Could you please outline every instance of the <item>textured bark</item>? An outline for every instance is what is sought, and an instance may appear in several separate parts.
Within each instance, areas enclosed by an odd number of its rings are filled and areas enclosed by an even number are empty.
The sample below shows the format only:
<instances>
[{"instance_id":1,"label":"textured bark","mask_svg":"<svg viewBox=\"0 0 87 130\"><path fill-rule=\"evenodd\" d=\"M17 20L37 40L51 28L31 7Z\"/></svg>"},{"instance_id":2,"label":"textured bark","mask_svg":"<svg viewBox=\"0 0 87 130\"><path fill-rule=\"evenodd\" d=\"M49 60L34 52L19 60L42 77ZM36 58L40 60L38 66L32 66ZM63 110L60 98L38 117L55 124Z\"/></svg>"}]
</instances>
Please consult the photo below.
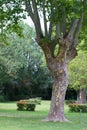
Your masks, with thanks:
<instances>
[{"instance_id":1,"label":"textured bark","mask_svg":"<svg viewBox=\"0 0 87 130\"><path fill-rule=\"evenodd\" d=\"M60 42L59 45L58 55L55 57L53 56L53 52L51 47L49 46L53 44L51 43L47 44L42 42L44 41L42 39L40 44L44 52L46 59L48 67L50 70L52 74L54 82L53 87L52 93L52 97L51 101L50 110L48 116L45 120L46 121L52 121L56 122L54 121L64 122L69 121L65 118L64 113L64 104L65 96L68 85L68 65L72 58L73 59L76 55L76 54L73 48L71 53L70 51L68 54L68 48L69 48L68 44L68 40L66 39L62 39L64 40L58 41Z\"/></svg>"},{"instance_id":2,"label":"textured bark","mask_svg":"<svg viewBox=\"0 0 87 130\"><path fill-rule=\"evenodd\" d=\"M86 89L80 89L78 92L77 97L77 101L79 104L83 104L87 102L86 97Z\"/></svg>"},{"instance_id":3,"label":"textured bark","mask_svg":"<svg viewBox=\"0 0 87 130\"><path fill-rule=\"evenodd\" d=\"M64 104L65 96L68 84L68 74L67 63L65 62L61 62L63 63L57 63L57 64L55 63L51 66L54 66L51 68L54 68L55 66L56 70L56 71L53 72L54 83L52 93L51 105L49 114L46 120L47 121L56 121L63 122L67 121L67 120L64 115Z\"/></svg>"}]
</instances>

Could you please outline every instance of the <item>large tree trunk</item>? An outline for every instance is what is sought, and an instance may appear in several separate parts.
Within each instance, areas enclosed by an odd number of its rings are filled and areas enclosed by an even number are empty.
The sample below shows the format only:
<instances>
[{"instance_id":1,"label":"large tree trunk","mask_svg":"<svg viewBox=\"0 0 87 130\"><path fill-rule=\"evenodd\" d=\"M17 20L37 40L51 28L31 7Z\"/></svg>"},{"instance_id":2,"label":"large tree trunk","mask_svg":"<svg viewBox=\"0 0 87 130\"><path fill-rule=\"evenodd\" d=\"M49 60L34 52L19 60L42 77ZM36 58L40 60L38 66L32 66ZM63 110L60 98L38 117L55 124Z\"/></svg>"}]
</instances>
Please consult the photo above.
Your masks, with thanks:
<instances>
[{"instance_id":1,"label":"large tree trunk","mask_svg":"<svg viewBox=\"0 0 87 130\"><path fill-rule=\"evenodd\" d=\"M55 121L53 122L57 121L62 122L69 121L65 118L64 113L64 104L65 96L68 85L68 65L71 60L76 56L76 50L74 49L72 49L69 53L68 48L68 43L66 40L62 41L62 44L61 42L59 47L58 54L56 57L54 57L52 51L50 50L54 48L50 48L50 45L52 44L43 44L42 42L41 46L44 52L46 59L48 67L50 70L52 74L54 82L52 90L52 97L51 101L50 110L48 116L45 120L46 121Z\"/></svg>"},{"instance_id":2,"label":"large tree trunk","mask_svg":"<svg viewBox=\"0 0 87 130\"><path fill-rule=\"evenodd\" d=\"M77 97L77 101L79 104L83 104L87 102L86 97L86 89L82 88L84 89L81 88L78 92Z\"/></svg>"},{"instance_id":3,"label":"large tree trunk","mask_svg":"<svg viewBox=\"0 0 87 130\"><path fill-rule=\"evenodd\" d=\"M68 84L68 71L67 66L68 66L66 62L65 61L61 63L59 62L60 63L55 63L51 66L56 69L52 70L52 71L54 82L53 86L52 95L50 110L47 120L48 121L57 121L62 122L67 121L67 120L64 115L64 104L65 96ZM57 71L54 71L55 70Z\"/></svg>"}]
</instances>

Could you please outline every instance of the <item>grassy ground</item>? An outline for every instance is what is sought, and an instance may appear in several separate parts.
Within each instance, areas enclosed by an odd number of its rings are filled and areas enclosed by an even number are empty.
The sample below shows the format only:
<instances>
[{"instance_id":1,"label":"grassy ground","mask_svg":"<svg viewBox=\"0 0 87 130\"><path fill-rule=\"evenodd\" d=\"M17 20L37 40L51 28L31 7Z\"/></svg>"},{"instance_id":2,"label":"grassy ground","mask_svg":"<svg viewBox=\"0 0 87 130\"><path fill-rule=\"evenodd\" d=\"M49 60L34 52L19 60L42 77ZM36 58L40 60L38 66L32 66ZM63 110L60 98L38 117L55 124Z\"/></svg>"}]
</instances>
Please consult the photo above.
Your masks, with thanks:
<instances>
[{"instance_id":1,"label":"grassy ground","mask_svg":"<svg viewBox=\"0 0 87 130\"><path fill-rule=\"evenodd\" d=\"M39 105L36 107L36 111L35 112L23 111L17 111L16 108L16 104L14 103L0 103L0 130L87 130L87 113L83 114L85 113L72 113L68 112L68 108L69 107L65 106L65 114L68 119L72 121L70 123L66 123L50 122L49 123L41 121L47 116L48 112L50 103L49 101L42 101L41 105Z\"/></svg>"}]
</instances>

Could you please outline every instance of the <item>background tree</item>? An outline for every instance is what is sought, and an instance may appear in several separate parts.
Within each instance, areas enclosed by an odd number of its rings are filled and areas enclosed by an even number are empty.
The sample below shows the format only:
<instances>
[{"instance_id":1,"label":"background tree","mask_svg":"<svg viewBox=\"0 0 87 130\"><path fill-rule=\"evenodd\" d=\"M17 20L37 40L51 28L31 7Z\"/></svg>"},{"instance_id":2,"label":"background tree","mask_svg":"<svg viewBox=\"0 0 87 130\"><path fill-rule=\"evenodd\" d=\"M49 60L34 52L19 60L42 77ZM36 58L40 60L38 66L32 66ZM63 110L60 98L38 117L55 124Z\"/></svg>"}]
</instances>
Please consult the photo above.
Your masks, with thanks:
<instances>
[{"instance_id":1,"label":"background tree","mask_svg":"<svg viewBox=\"0 0 87 130\"><path fill-rule=\"evenodd\" d=\"M26 24L22 23L20 23L23 28L23 37L20 38L19 36L14 33L10 34L8 34L8 41L6 41L10 44L8 46L2 45L0 49L0 60L1 64L0 68L0 88L5 99L6 100L17 100L25 98L36 97L41 97L44 99L49 99L50 97L51 86L52 82L52 78L46 66L43 53L41 49L34 40L35 34L34 30ZM43 72L43 76L42 74Z\"/></svg>"},{"instance_id":2,"label":"background tree","mask_svg":"<svg viewBox=\"0 0 87 130\"><path fill-rule=\"evenodd\" d=\"M76 46L78 42L78 37L82 24L83 20L86 20L83 18L87 17L87 1L85 0L79 0L74 1L74 0L69 1L65 0L66 1L60 0L54 0L56 1L48 0L26 0L20 1L22 0L8 1L10 0L3 1L1 0L1 7L2 15L1 19L2 23L6 23L4 21L8 20L8 15L4 15L2 14L7 14L7 12L11 12L10 19L12 23L16 23L17 24L18 19L19 21L20 16L21 9L23 9L23 3L25 6L25 10L31 18L35 26L36 34L36 39L38 44L42 49L45 55L47 65L51 72L54 80L54 83L52 93L52 97L50 111L46 121L58 121L62 122L67 120L64 115L64 101L67 88L68 84L68 65L71 60L74 59L77 54ZM40 19L40 15L43 19L44 27L44 32L41 30L43 30L41 26ZM55 49L57 49L57 52L55 56L55 53ZM7 27L7 24L5 24L5 27ZM17 20L16 18L17 15Z\"/></svg>"},{"instance_id":3,"label":"background tree","mask_svg":"<svg viewBox=\"0 0 87 130\"><path fill-rule=\"evenodd\" d=\"M69 67L70 71L70 87L74 88L77 92L77 99L78 103L82 103L80 104L85 103L86 103L87 89L87 78L86 80L87 76L87 68L86 70L87 66L87 59L86 61L87 57L87 52L79 51L79 55L71 62ZM78 66L79 64L79 68Z\"/></svg>"}]
</instances>

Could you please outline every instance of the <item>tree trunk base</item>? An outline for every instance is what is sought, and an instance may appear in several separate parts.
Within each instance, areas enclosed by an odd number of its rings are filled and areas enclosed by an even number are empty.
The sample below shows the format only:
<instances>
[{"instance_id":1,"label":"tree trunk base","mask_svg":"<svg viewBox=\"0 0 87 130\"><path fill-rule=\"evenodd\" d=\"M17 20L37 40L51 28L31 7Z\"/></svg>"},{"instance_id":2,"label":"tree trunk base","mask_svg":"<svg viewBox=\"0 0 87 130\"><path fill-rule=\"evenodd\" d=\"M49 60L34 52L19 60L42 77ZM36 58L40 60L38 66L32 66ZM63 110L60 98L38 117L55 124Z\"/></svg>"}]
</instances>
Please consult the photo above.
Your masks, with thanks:
<instances>
[{"instance_id":1,"label":"tree trunk base","mask_svg":"<svg viewBox=\"0 0 87 130\"><path fill-rule=\"evenodd\" d=\"M64 117L64 118L59 117L61 118L53 118L55 117L51 118L48 117L46 118L42 121L47 122L71 122L69 120Z\"/></svg>"}]
</instances>

